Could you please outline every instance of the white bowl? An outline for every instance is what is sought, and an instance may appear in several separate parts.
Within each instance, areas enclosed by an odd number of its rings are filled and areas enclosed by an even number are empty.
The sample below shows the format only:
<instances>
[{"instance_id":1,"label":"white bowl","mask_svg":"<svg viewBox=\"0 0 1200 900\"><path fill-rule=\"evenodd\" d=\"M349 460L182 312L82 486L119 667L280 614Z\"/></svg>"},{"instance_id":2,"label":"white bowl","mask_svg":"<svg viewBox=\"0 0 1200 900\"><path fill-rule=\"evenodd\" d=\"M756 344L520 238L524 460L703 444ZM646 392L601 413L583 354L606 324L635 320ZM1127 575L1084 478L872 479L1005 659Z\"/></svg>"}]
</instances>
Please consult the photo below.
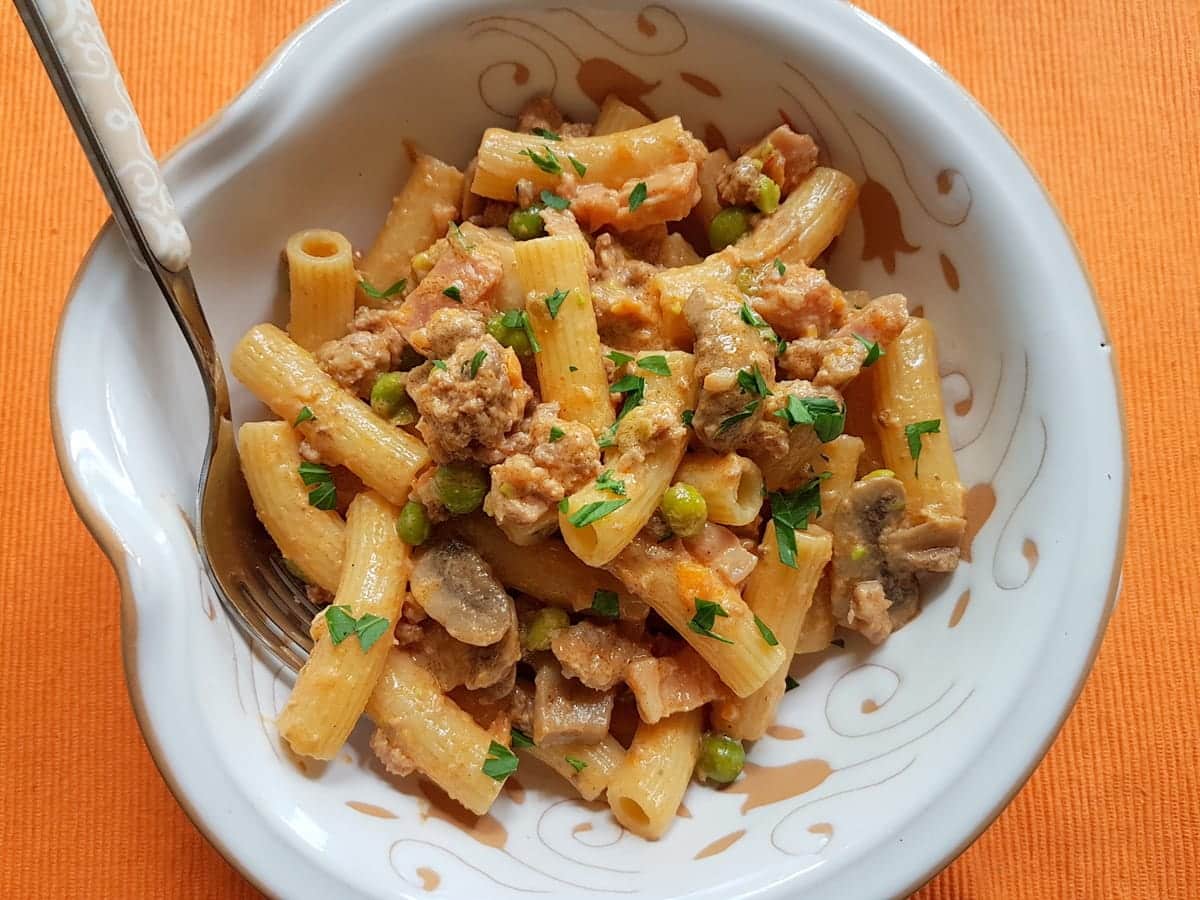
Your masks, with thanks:
<instances>
[{"instance_id":1,"label":"white bowl","mask_svg":"<svg viewBox=\"0 0 1200 900\"><path fill-rule=\"evenodd\" d=\"M906 293L938 327L952 433L970 495L971 561L932 591L919 618L875 651L854 643L805 662L801 686L785 697L776 729L750 755L753 769L743 785L722 793L693 785L684 801L689 813L656 845L620 833L605 809L580 803L532 767L472 832L446 819L413 785L382 778L359 731L341 760L304 773L281 751L272 723L291 677L249 649L216 604L199 566L190 523L207 418L198 377L173 321L111 227L103 230L81 271L62 321L54 360L53 405L57 451L74 502L121 575L126 670L130 693L149 746L172 789L202 831L262 889L287 897L508 896L877 897L907 893L947 863L995 817L1042 757L1081 687L1115 600L1125 526L1126 478L1120 405L1108 339L1075 250L1036 178L985 113L924 55L868 17L843 3L692 0L663 7L618 2L553 9L554 4L347 0L314 20L287 43L242 95L175 154L165 169L195 243L195 275L222 352L253 322L281 319L278 256L287 235L303 227L337 227L361 247L370 240L405 172L404 139L463 165L484 127L500 122L534 91L550 90L571 111L584 116L608 88L634 92L658 114L681 112L692 130L740 142L787 118L818 136L835 164L866 182L862 206L833 252L832 273L840 286ZM235 411L253 415L257 406L239 389Z\"/></svg>"}]
</instances>

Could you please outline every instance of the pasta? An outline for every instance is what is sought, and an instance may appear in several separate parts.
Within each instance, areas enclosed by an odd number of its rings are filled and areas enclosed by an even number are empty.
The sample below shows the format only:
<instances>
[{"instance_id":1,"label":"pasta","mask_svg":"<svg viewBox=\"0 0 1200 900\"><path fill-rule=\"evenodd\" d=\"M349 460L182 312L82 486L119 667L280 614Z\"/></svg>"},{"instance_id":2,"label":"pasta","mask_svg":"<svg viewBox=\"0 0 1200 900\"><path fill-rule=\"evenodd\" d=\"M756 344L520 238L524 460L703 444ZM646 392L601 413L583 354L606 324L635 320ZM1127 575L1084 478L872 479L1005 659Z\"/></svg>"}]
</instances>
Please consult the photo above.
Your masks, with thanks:
<instances>
[{"instance_id":1,"label":"pasta","mask_svg":"<svg viewBox=\"0 0 1200 900\"><path fill-rule=\"evenodd\" d=\"M309 503L308 492L299 473L301 463L299 434L284 422L258 422L242 424L238 434L238 449L248 488L258 516L283 555L311 582L332 593L337 590L345 552L345 523L335 510L320 510Z\"/></svg>"},{"instance_id":2,"label":"pasta","mask_svg":"<svg viewBox=\"0 0 1200 900\"><path fill-rule=\"evenodd\" d=\"M383 670L391 642L386 637L395 626L403 602L409 548L399 540L395 530L396 508L372 492L363 492L352 501L347 516L346 559L333 604L315 618L312 630L314 645L277 723L278 731L296 753L319 759L332 759L344 743L364 709ZM375 630L344 635L330 616L335 612Z\"/></svg>"},{"instance_id":3,"label":"pasta","mask_svg":"<svg viewBox=\"0 0 1200 900\"><path fill-rule=\"evenodd\" d=\"M941 396L933 325L911 313L905 297L842 289L814 267L853 212L859 188L849 175L820 164L814 139L779 125L739 155L705 149L675 115L658 121L610 95L593 123L569 121L547 96L530 99L513 129L489 128L464 169L420 153L379 234L354 271L354 248L337 232L300 232L287 245L293 297L288 334L271 324L252 326L232 353L232 371L278 420L241 425L241 461L257 516L319 611L312 623L314 648L276 725L295 753L332 760L363 713L376 724L369 746L390 774L427 778L475 816L488 812L507 778L537 759L586 801L606 800L622 826L648 841L665 835L692 780L721 787L741 777L748 742L765 735L785 699L793 656L823 652L842 632L879 644L919 612L922 573L953 570L963 532L962 497Z\"/></svg>"},{"instance_id":4,"label":"pasta","mask_svg":"<svg viewBox=\"0 0 1200 900\"><path fill-rule=\"evenodd\" d=\"M359 291L359 304L385 308L391 304L391 297L374 297L367 289L368 285L376 293L386 293L396 285L405 282L399 291L411 286L413 257L426 250L438 239L444 236L448 224L457 218L463 187L463 174L457 169L431 156L419 154L414 161L411 173L402 191L395 197L383 227L362 260L360 270L364 282Z\"/></svg>"},{"instance_id":5,"label":"pasta","mask_svg":"<svg viewBox=\"0 0 1200 900\"><path fill-rule=\"evenodd\" d=\"M307 230L295 234L288 240L285 253L287 259L290 291L290 317L288 331L293 340L305 349L314 350L323 343L340 337L347 332L354 313L356 281L351 245L341 233L327 230Z\"/></svg>"}]
</instances>

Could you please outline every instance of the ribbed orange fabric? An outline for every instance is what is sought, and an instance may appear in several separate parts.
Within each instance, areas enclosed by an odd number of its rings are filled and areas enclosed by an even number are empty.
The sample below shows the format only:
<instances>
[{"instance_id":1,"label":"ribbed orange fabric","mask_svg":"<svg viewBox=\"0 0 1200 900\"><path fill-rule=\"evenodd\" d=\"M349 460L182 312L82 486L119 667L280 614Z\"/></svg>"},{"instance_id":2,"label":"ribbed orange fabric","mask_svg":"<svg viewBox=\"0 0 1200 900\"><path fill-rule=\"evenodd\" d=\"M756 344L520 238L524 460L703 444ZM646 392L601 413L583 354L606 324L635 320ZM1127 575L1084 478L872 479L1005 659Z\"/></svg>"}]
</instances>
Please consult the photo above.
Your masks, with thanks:
<instances>
[{"instance_id":1,"label":"ribbed orange fabric","mask_svg":"<svg viewBox=\"0 0 1200 900\"><path fill-rule=\"evenodd\" d=\"M866 7L919 44L965 84L1004 125L1044 179L1080 243L1108 315L1125 385L1134 477L1124 595L1095 670L1064 731L1027 787L981 839L919 895L926 900L1071 897L1154 898L1196 896L1200 879L1200 720L1194 623L1200 610L1199 493L1183 467L1200 410L1200 300L1200 235L1196 207L1200 192L1200 6L1193 0L1134 0L1119 4L1012 0L1002 5L942 0L867 0ZM211 849L173 801L142 742L125 692L119 655L117 586L112 572L72 511L54 464L47 412L49 356L54 327L73 271L107 211L11 5L0 5L0 208L5 236L0 242L0 390L5 424L0 434L7 511L0 521L0 596L9 612L0 662L0 784L0 897L253 897L257 893ZM164 152L227 101L280 41L323 0L96 0L154 147ZM21 615L50 603L56 617Z\"/></svg>"}]
</instances>

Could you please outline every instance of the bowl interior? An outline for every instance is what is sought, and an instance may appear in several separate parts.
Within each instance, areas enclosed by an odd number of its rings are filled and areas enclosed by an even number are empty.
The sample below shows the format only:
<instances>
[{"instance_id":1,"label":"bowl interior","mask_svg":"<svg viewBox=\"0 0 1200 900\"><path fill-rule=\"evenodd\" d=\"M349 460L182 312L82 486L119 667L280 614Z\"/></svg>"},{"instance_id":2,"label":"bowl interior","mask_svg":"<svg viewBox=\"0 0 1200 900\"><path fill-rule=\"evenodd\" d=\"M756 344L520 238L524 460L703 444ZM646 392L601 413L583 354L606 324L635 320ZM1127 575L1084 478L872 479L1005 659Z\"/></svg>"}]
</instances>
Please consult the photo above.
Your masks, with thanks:
<instances>
[{"instance_id":1,"label":"bowl interior","mask_svg":"<svg viewBox=\"0 0 1200 900\"><path fill-rule=\"evenodd\" d=\"M575 800L549 774L523 770L488 817L469 823L424 788L387 779L374 764L361 728L343 758L317 770L289 759L270 725L290 685L285 673L255 657L235 636L199 579L178 509L190 511L204 437L203 395L175 326L110 236L87 271L62 329L57 379L88 366L101 375L58 403L66 461L138 570L139 636L155 626L154 646L137 637L131 673L142 680L148 709L186 709L193 739L210 750L211 775L248 799L261 827L365 896L434 889L451 894L735 896L763 889L832 891L836 874L867 857L876 861L854 890L866 896L900 892L930 873L994 814L1042 753L1074 694L1104 619L1120 532L1121 436L1104 334L1070 244L1034 179L985 116L924 59L849 7L821 1L797 13L768 3L608 4L381 4L351 0L328 13L271 63L255 86L167 167L195 246L194 273L222 353L254 322L285 320L279 253L290 233L313 226L340 229L358 247L367 247L406 174L408 144L465 166L485 126L505 124L529 95L548 91L572 115L588 119L609 91L657 116L677 113L706 142L734 147L785 120L816 135L830 162L863 183L861 206L828 258L838 286L904 294L937 326L951 431L969 492L970 560L950 578L928 583L922 615L877 650L856 641L795 665L802 684L784 698L776 728L753 748L745 780L722 794L693 785L674 829L656 845L620 832L604 807ZM237 418L259 417L262 407L235 385ZM179 743L177 714L154 723L160 742ZM926 834L929 842L898 855L900 834ZM241 858L270 885L269 863ZM930 825L928 809L938 803L944 819Z\"/></svg>"}]
</instances>

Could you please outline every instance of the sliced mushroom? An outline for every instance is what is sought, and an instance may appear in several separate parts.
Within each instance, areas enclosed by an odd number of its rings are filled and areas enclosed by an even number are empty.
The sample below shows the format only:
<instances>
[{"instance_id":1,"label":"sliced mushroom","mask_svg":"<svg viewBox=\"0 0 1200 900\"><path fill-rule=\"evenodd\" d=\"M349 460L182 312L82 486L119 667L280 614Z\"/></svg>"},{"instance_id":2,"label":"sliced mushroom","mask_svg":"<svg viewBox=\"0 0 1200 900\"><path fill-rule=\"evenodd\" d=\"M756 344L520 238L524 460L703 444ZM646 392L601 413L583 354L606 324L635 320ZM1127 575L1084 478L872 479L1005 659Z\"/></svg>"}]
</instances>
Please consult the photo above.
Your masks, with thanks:
<instances>
[{"instance_id":1,"label":"sliced mushroom","mask_svg":"<svg viewBox=\"0 0 1200 900\"><path fill-rule=\"evenodd\" d=\"M548 661L539 666L535 680L535 691L533 713L533 741L540 746L575 742L596 743L608 734L614 700L614 693L591 690L579 682L565 677L556 663Z\"/></svg>"},{"instance_id":2,"label":"sliced mushroom","mask_svg":"<svg viewBox=\"0 0 1200 900\"><path fill-rule=\"evenodd\" d=\"M410 590L425 612L444 627L454 639L478 647L492 646L503 638L516 614L513 601L476 551L465 543L452 539L431 545L416 561L410 578Z\"/></svg>"}]
</instances>

